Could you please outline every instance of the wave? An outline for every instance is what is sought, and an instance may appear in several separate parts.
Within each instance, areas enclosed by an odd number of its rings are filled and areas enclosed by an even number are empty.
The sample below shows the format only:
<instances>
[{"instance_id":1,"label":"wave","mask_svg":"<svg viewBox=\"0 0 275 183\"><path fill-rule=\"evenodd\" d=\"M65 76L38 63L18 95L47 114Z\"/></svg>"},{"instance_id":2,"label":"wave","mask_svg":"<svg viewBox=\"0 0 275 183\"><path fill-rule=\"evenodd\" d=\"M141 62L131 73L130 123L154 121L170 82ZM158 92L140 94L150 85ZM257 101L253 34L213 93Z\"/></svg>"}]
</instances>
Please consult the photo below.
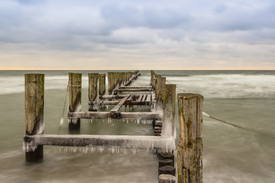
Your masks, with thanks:
<instances>
[{"instance_id":1,"label":"wave","mask_svg":"<svg viewBox=\"0 0 275 183\"><path fill-rule=\"evenodd\" d=\"M275 97L275 75L245 75L237 74L231 75L225 74L227 75L197 75L186 77L167 77L166 79L170 82L176 84L179 89L176 91L182 92L180 89L184 90L184 92L189 92L202 94L206 98L271 98Z\"/></svg>"},{"instance_id":2,"label":"wave","mask_svg":"<svg viewBox=\"0 0 275 183\"><path fill-rule=\"evenodd\" d=\"M213 75L189 75L188 77L184 76L167 76L166 78L169 82L177 85L177 92L186 92L197 93L201 94L206 98L275 98L275 75L262 75L228 74L219 74ZM1 85L0 95L16 93L20 93L24 92L24 76L0 76L0 87ZM68 76L64 75L52 75L50 76L45 76L45 90L51 90L56 89L65 90L68 82ZM142 85L150 85L150 76L140 76L134 83L133 81L133 86ZM88 77L83 75L82 80L82 88L84 89L88 88ZM107 78L106 83L107 85Z\"/></svg>"},{"instance_id":3,"label":"wave","mask_svg":"<svg viewBox=\"0 0 275 183\"><path fill-rule=\"evenodd\" d=\"M0 91L0 95L12 94L19 93L23 93L25 90L24 76L0 76L0 85L1 89ZM61 89L62 90L66 89L68 82L68 76L61 76L57 75L59 76L45 76L45 90ZM82 77L82 88L88 88L88 77Z\"/></svg>"}]
</instances>

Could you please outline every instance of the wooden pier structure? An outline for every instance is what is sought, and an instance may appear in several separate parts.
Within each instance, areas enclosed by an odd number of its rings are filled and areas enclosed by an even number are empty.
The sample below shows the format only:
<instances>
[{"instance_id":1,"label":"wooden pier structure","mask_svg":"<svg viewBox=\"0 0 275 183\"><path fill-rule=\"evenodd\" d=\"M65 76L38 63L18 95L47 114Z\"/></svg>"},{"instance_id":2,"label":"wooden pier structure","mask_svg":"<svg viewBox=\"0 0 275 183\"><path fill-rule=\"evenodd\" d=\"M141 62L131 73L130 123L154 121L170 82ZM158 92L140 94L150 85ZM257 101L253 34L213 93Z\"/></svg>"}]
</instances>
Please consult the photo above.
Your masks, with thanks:
<instances>
[{"instance_id":1,"label":"wooden pier structure","mask_svg":"<svg viewBox=\"0 0 275 183\"><path fill-rule=\"evenodd\" d=\"M88 73L88 92L89 106L88 111L82 111L81 106L81 96L82 74L76 73L69 73L69 80L68 84L69 96L69 110L68 114L69 123L68 127L69 131L80 131L81 119L122 119L147 120L153 123L154 136L105 135L91 135L69 134L64 135L54 134L44 134L45 123L44 118L44 74L25 74L25 135L23 140L26 157L26 162L34 162L43 160L43 145L62 146L91 147L116 147L136 149L145 149L157 152L159 159L159 182L165 183L172 182L176 182L176 176L179 183L203 182L202 175L202 109L203 97L197 94L185 93L178 94L178 107L180 130L179 143L176 147L175 140L175 123L176 85L172 84L166 84L166 78L151 71L151 76L150 85L146 86L130 86L132 82L142 75L140 71L133 72L108 72L108 86L106 92L106 74ZM122 106L130 107L135 105L147 105L152 106L150 112L124 112L121 110ZM110 111L104 112L98 111L99 108L103 108L107 105L115 105ZM175 166L174 157L177 153L177 169Z\"/></svg>"}]
</instances>

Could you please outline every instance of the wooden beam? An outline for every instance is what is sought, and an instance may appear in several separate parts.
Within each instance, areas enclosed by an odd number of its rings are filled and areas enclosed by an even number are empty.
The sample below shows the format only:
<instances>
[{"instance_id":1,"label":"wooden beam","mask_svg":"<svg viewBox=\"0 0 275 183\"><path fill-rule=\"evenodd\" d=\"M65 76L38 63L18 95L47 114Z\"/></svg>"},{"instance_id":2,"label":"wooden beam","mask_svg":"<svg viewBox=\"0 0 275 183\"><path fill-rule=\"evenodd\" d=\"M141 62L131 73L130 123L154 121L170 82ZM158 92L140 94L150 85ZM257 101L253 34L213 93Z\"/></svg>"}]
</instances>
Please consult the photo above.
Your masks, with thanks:
<instances>
[{"instance_id":1,"label":"wooden beam","mask_svg":"<svg viewBox=\"0 0 275 183\"><path fill-rule=\"evenodd\" d=\"M121 101L101 101L101 103L99 104L104 105L116 105ZM147 101L147 98L146 101L142 102L136 101L131 101L131 105L146 105L151 103ZM99 102L97 101L93 101L95 102L90 102L87 104L91 105L91 104L95 105ZM128 105L127 102L128 100L129 102L129 98L123 105Z\"/></svg>"},{"instance_id":2,"label":"wooden beam","mask_svg":"<svg viewBox=\"0 0 275 183\"><path fill-rule=\"evenodd\" d=\"M170 152L175 150L175 142L174 138L167 138L152 136L136 136L118 135L120 136L114 135L74 135L62 135L49 134L45 135L31 135L33 136L25 135L23 140L30 142L34 145L42 145L65 146L88 146L92 147L96 146L107 147L120 147L124 148L143 149L148 149L153 150L157 148L163 149L165 151Z\"/></svg>"},{"instance_id":3,"label":"wooden beam","mask_svg":"<svg viewBox=\"0 0 275 183\"><path fill-rule=\"evenodd\" d=\"M128 95L103 95L99 97L102 99L118 99L123 98ZM132 95L133 97L137 98L141 95Z\"/></svg>"},{"instance_id":4,"label":"wooden beam","mask_svg":"<svg viewBox=\"0 0 275 183\"><path fill-rule=\"evenodd\" d=\"M133 86L135 87L129 86L121 86L123 87L119 87L119 89L143 89L152 90L152 87L150 86Z\"/></svg>"},{"instance_id":5,"label":"wooden beam","mask_svg":"<svg viewBox=\"0 0 275 183\"><path fill-rule=\"evenodd\" d=\"M118 92L133 92L148 91L152 91L152 89L150 88L143 88L129 89L122 89L118 88L120 89L114 89Z\"/></svg>"},{"instance_id":6,"label":"wooden beam","mask_svg":"<svg viewBox=\"0 0 275 183\"><path fill-rule=\"evenodd\" d=\"M155 119L158 120L162 119L163 114L158 112L121 112L120 115L120 119L134 119L147 120L151 120ZM68 112L68 118L71 119L79 118L84 119L106 119L110 117L110 113L108 112Z\"/></svg>"},{"instance_id":7,"label":"wooden beam","mask_svg":"<svg viewBox=\"0 0 275 183\"><path fill-rule=\"evenodd\" d=\"M124 98L109 112L114 113L118 112L118 111L126 101L129 97L130 98L131 95L128 95L124 97Z\"/></svg>"}]
</instances>

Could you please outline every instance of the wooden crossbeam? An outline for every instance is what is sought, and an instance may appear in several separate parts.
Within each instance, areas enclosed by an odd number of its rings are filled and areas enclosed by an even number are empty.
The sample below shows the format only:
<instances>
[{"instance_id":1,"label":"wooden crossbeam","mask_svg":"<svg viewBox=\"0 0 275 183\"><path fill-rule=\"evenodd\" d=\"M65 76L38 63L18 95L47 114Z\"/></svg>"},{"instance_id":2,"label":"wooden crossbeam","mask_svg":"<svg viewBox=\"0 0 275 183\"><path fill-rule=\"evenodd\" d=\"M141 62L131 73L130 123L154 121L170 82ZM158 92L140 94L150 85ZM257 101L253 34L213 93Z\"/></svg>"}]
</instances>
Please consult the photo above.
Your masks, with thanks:
<instances>
[{"instance_id":1,"label":"wooden crossbeam","mask_svg":"<svg viewBox=\"0 0 275 183\"><path fill-rule=\"evenodd\" d=\"M141 89L152 90L152 87L150 86L122 86L118 88L121 89Z\"/></svg>"},{"instance_id":2,"label":"wooden crossbeam","mask_svg":"<svg viewBox=\"0 0 275 183\"><path fill-rule=\"evenodd\" d=\"M163 114L158 112L120 112L120 114L118 117L118 119L133 119L148 120L152 120L154 119L159 120L163 118ZM68 117L69 119L73 118L88 119L105 119L112 118L112 117L109 112L68 112Z\"/></svg>"},{"instance_id":3,"label":"wooden crossbeam","mask_svg":"<svg viewBox=\"0 0 275 183\"><path fill-rule=\"evenodd\" d=\"M120 101L100 101L100 105L117 105L119 102ZM150 103L150 101L147 101L147 98L145 102L141 101L140 102L138 101L131 101L131 105L144 105ZM97 101L93 102L93 101L88 103L90 104L88 105L92 104L96 105L98 103ZM128 100L122 105L128 105L127 102L128 101L130 100Z\"/></svg>"},{"instance_id":4,"label":"wooden crossbeam","mask_svg":"<svg viewBox=\"0 0 275 183\"><path fill-rule=\"evenodd\" d=\"M128 95L101 95L100 98L103 99L121 99L125 97L126 96ZM133 97L137 98L141 95L132 95Z\"/></svg>"},{"instance_id":5,"label":"wooden crossbeam","mask_svg":"<svg viewBox=\"0 0 275 183\"><path fill-rule=\"evenodd\" d=\"M127 99L131 97L131 95L126 95L110 112L112 113L116 113L122 106L126 101Z\"/></svg>"},{"instance_id":6,"label":"wooden crossbeam","mask_svg":"<svg viewBox=\"0 0 275 183\"><path fill-rule=\"evenodd\" d=\"M152 89L146 88L141 88L137 89L139 88L135 89L122 89L118 88L120 89L115 89L115 91L120 92L134 92L147 91L152 91Z\"/></svg>"},{"instance_id":7,"label":"wooden crossbeam","mask_svg":"<svg viewBox=\"0 0 275 183\"><path fill-rule=\"evenodd\" d=\"M124 148L143 149L148 149L153 150L157 148L163 149L165 151L170 151L175 150L175 142L174 138L170 138L151 136L143 136L111 135L72 135L74 134L66 135L44 134L40 135L25 135L24 140L27 144L36 145L41 145L64 146L88 146L92 147L96 146L107 147L120 147Z\"/></svg>"}]
</instances>

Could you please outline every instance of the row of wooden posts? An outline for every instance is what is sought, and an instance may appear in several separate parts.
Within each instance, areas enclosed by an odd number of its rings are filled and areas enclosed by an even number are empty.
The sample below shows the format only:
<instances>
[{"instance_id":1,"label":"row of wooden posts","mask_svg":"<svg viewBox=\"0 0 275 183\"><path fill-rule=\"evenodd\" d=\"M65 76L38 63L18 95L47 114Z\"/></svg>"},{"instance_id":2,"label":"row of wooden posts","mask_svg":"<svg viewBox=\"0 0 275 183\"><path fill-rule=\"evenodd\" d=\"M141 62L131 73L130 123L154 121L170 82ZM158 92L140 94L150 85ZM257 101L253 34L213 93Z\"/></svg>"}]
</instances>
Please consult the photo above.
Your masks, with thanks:
<instances>
[{"instance_id":1,"label":"row of wooden posts","mask_svg":"<svg viewBox=\"0 0 275 183\"><path fill-rule=\"evenodd\" d=\"M80 105L81 107L81 74L69 73L69 111L68 116L71 121L69 124L69 129L74 130L80 128L80 118L93 119L105 119L111 117L119 117L119 119L137 118L155 120L154 126L158 127L161 122L161 137L145 136L123 136L110 140L95 136L68 135L64 136L60 135L44 135L44 121L43 117L44 105L44 74L25 74L25 115L26 133L24 140L27 148L33 147L33 149L26 150L26 160L30 162L43 159L43 145L74 146L85 146L91 144L95 146L104 144L108 146L119 146L129 148L124 142L135 142L139 139L139 146L135 144L135 148L147 148L142 142L152 142L152 149L161 147L160 142L170 142L169 147L174 147L170 144L175 142L169 137L174 136L174 123L176 94L176 86L171 84L166 84L166 78L156 74L151 70L151 87L135 88L128 87L127 89L120 87L127 85L140 74L140 71L130 74L126 82L120 78L125 78L125 74L108 74L108 81L112 87L112 92L108 91L109 96L105 96L105 79L106 75L96 74L89 74L89 104L93 104L97 96L97 79L99 83L99 97L103 99L106 98L124 98L119 102L115 103L116 107L115 113L120 115L110 116L111 112L95 112L93 105L91 105L89 112L81 112ZM202 182L202 125L203 121L202 116L202 110L203 98L201 95L189 93L179 93L177 96L178 104L179 122L180 130L179 143L177 146L177 168L178 182ZM115 91L126 91L124 90L137 91L152 91L150 102L156 102L156 112L133 113L119 112L119 106L125 105L128 99L133 100L133 97L116 95ZM175 177L171 176L166 176L162 174L159 180L161 182L174 182ZM134 104L139 105L142 103L137 100ZM140 98L140 95L135 98Z\"/></svg>"},{"instance_id":2,"label":"row of wooden posts","mask_svg":"<svg viewBox=\"0 0 275 183\"><path fill-rule=\"evenodd\" d=\"M203 150L202 137L203 132L202 128L203 124L202 112L203 100L203 96L198 94L188 93L179 93L177 96L178 104L179 124L180 128L179 143L177 146L177 175L179 183L203 182L202 169L203 165L202 158L202 148ZM175 90L177 86L165 84L167 79L151 70L151 86L155 91L157 103L157 108L163 108L163 112L165 113L167 107L165 105L173 103L177 99L173 98L170 102L165 101L170 92ZM169 182L175 182L173 176L168 176L160 175L159 180L164 183ZM174 169L170 168L170 174L173 174L173 170ZM174 88L166 91L166 87ZM174 117L174 109L174 106L172 113ZM166 115L170 113L168 112ZM165 125L166 123L162 123Z\"/></svg>"}]
</instances>

